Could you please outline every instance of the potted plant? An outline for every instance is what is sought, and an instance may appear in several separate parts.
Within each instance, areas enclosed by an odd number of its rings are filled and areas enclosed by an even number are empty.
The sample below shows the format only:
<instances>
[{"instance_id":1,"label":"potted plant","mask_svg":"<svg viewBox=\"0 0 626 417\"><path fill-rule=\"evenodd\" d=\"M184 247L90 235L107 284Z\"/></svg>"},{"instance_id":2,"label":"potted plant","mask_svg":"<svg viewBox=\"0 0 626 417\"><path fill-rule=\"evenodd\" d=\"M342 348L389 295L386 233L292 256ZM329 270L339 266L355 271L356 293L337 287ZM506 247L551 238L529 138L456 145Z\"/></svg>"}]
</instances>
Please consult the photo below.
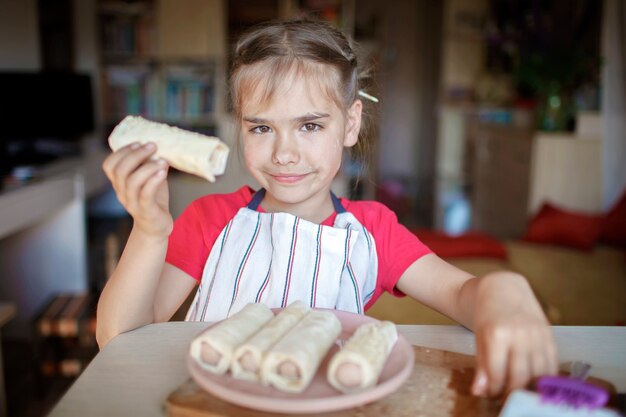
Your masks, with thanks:
<instances>
[{"instance_id":1,"label":"potted plant","mask_svg":"<svg viewBox=\"0 0 626 417\"><path fill-rule=\"evenodd\" d=\"M491 36L489 36L488 53L501 57L513 75L519 100L532 102L536 105L537 127L542 130L555 131L573 130L577 107L576 94L591 85L598 89L600 66L600 30L602 2L594 0L491 0L492 15Z\"/></svg>"}]
</instances>

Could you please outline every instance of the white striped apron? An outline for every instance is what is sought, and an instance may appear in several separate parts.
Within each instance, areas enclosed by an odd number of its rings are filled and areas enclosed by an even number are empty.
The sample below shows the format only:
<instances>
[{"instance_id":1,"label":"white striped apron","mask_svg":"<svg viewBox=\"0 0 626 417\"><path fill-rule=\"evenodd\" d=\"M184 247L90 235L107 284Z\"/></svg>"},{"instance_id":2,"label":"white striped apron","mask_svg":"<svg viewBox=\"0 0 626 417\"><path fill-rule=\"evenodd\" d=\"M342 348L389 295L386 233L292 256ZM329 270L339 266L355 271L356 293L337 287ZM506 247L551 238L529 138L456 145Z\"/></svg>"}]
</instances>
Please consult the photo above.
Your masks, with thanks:
<instances>
[{"instance_id":1,"label":"white striped apron","mask_svg":"<svg viewBox=\"0 0 626 417\"><path fill-rule=\"evenodd\" d=\"M257 209L265 194L265 190L259 190L247 207L241 208L219 235L207 259L200 284L186 317L187 321L214 321L223 319L237 312L250 302L263 303L272 308L286 306L297 299L313 307L337 309L362 314L365 305L373 295L376 283L378 265L375 242L372 236L351 213L347 212L337 197L330 193L337 215L333 226L318 225L288 213L259 213Z\"/></svg>"}]
</instances>

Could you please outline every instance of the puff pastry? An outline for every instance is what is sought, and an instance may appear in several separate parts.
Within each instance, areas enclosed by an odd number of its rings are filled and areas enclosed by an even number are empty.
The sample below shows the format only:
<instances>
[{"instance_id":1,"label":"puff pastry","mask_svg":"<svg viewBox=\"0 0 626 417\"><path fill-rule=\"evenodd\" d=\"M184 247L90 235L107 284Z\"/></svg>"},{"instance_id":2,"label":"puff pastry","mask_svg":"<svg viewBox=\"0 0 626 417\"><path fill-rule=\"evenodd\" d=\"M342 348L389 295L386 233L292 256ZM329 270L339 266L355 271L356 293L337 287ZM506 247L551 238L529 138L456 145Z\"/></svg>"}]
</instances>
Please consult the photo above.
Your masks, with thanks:
<instances>
[{"instance_id":1,"label":"puff pastry","mask_svg":"<svg viewBox=\"0 0 626 417\"><path fill-rule=\"evenodd\" d=\"M390 321L377 321L360 325L340 351L331 358L327 372L327 379L332 386L345 393L357 392L371 387L375 385L390 353L397 340L397 333L396 326Z\"/></svg>"},{"instance_id":2,"label":"puff pastry","mask_svg":"<svg viewBox=\"0 0 626 417\"><path fill-rule=\"evenodd\" d=\"M265 385L270 384L281 391L297 393L304 391L310 383L324 357L334 343L341 331L341 324L338 318L331 312L322 310L312 310L283 337L266 355L261 368L261 380Z\"/></svg>"},{"instance_id":3,"label":"puff pastry","mask_svg":"<svg viewBox=\"0 0 626 417\"><path fill-rule=\"evenodd\" d=\"M215 182L215 176L223 174L225 170L229 149L223 142L216 138L185 130L165 124L147 120L139 116L126 116L113 130L108 139L109 145L113 151L134 142L142 143L153 142L157 145L156 157L165 159L172 167L204 178L211 182Z\"/></svg>"},{"instance_id":4,"label":"puff pastry","mask_svg":"<svg viewBox=\"0 0 626 417\"><path fill-rule=\"evenodd\" d=\"M301 301L297 301L292 303L280 312L249 339L235 350L231 364L231 370L233 377L251 381L259 381L261 365L267 351L291 329L310 311L310 307Z\"/></svg>"},{"instance_id":5,"label":"puff pastry","mask_svg":"<svg viewBox=\"0 0 626 417\"><path fill-rule=\"evenodd\" d=\"M214 374L224 374L229 368L234 350L260 329L275 316L270 308L263 304L251 303L238 312L211 327L199 335L191 342L190 355L201 367Z\"/></svg>"}]
</instances>

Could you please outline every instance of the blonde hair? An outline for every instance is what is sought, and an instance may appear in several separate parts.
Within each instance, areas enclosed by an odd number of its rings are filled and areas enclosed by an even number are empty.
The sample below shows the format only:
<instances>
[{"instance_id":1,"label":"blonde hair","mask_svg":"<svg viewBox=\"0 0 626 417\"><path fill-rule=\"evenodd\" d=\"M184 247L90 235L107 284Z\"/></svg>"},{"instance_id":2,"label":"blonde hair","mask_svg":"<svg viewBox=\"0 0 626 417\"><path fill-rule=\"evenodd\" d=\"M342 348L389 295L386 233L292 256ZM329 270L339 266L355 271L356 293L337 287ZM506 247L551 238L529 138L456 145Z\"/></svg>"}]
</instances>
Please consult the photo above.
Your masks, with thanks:
<instances>
[{"instance_id":1,"label":"blonde hair","mask_svg":"<svg viewBox=\"0 0 626 417\"><path fill-rule=\"evenodd\" d=\"M315 80L322 89L335 103L345 113L358 97L358 93L363 79L360 75L357 57L352 44L341 32L324 21L302 20L271 22L256 26L241 37L235 46L231 68L230 89L232 106L237 117L241 120L242 94L259 91L262 102L270 101L279 86L287 77L298 77L303 75ZM367 111L364 109L358 141L353 153L357 159L365 160L367 123Z\"/></svg>"}]
</instances>

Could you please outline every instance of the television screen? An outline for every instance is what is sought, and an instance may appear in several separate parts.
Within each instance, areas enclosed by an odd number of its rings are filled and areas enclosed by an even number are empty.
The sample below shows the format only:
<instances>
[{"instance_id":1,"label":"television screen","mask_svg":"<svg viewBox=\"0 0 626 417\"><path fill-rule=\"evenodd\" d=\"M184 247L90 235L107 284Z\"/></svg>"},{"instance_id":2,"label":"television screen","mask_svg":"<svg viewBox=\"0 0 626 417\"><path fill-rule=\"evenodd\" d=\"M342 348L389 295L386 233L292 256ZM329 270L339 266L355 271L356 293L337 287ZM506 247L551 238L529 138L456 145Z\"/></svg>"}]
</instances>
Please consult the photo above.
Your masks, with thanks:
<instances>
[{"instance_id":1,"label":"television screen","mask_svg":"<svg viewBox=\"0 0 626 417\"><path fill-rule=\"evenodd\" d=\"M91 80L88 75L65 72L0 72L0 175L9 174L17 166L45 164L60 157L77 154L80 148L80 140L83 135L94 130L94 110Z\"/></svg>"},{"instance_id":2,"label":"television screen","mask_svg":"<svg viewBox=\"0 0 626 417\"><path fill-rule=\"evenodd\" d=\"M94 113L91 80L89 75L63 72L0 72L0 139L5 140L49 138L60 140L78 140L80 136L93 130L94 126Z\"/></svg>"}]
</instances>

